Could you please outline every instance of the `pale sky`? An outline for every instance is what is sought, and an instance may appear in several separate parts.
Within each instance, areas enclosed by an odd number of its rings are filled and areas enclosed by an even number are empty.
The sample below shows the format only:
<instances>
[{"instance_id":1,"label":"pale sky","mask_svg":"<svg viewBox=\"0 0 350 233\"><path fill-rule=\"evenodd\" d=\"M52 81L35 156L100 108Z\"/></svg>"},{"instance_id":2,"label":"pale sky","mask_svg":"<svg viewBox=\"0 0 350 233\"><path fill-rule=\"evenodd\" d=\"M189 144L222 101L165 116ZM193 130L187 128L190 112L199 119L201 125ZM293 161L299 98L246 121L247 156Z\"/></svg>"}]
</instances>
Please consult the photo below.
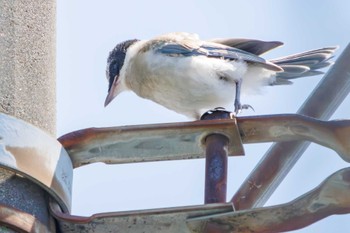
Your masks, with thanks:
<instances>
[{"instance_id":1,"label":"pale sky","mask_svg":"<svg viewBox=\"0 0 350 233\"><path fill-rule=\"evenodd\" d=\"M187 0L167 1L95 1L57 1L57 107L58 111L57 130L59 136L75 130L92 127L117 126L187 121L188 119L147 100L142 99L131 93L124 93L117 97L107 108L103 107L108 85L105 75L106 60L109 52L117 43L129 39L147 39L163 33L178 31L197 33L202 39L238 37L283 41L286 45L267 54L264 58L274 58L321 47L339 45L336 55L340 54L350 41L349 37L350 19L350 2L339 0L327 1L277 0L255 1L250 0L202 1ZM87 216L95 213L194 205L202 204L204 197L204 159L193 160L115 165L94 164L74 170L72 214ZM334 151L312 144L265 206L289 202L320 184L325 178L348 165ZM261 95L244 96L242 102L252 105L256 112L246 111L241 115L253 115L295 113L323 76L323 75L296 80L292 86L267 87ZM228 199L232 196L271 144L244 145L246 156L229 158L228 191ZM338 229L340 233L350 231L350 215L339 215L329 217L304 229L293 231L300 233L309 232L328 233ZM343 119L350 117L350 97L347 98L331 119Z\"/></svg>"}]
</instances>

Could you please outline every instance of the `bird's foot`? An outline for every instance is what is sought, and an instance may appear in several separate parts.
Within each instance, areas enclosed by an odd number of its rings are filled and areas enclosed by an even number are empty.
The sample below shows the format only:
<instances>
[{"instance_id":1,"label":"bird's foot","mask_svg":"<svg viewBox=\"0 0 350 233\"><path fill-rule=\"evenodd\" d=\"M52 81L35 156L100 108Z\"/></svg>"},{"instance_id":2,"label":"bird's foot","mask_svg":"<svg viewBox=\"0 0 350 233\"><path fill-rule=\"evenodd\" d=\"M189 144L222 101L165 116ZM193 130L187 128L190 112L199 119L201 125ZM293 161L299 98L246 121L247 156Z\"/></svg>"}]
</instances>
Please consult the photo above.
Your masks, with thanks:
<instances>
[{"instance_id":1,"label":"bird's foot","mask_svg":"<svg viewBox=\"0 0 350 233\"><path fill-rule=\"evenodd\" d=\"M235 102L234 106L235 108L234 112L236 116L237 115L244 109L253 109L251 110L255 111L253 107L252 106L248 104L243 104L243 106L240 102L236 101Z\"/></svg>"}]
</instances>

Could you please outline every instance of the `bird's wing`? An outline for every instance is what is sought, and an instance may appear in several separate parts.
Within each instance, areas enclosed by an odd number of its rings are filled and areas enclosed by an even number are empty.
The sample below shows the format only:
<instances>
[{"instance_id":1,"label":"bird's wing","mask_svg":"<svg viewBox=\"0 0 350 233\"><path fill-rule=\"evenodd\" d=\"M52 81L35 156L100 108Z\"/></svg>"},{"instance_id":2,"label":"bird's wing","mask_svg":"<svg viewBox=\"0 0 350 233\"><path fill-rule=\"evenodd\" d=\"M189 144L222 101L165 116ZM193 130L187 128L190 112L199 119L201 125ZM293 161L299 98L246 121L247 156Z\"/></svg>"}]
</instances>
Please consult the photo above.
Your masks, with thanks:
<instances>
[{"instance_id":1,"label":"bird's wing","mask_svg":"<svg viewBox=\"0 0 350 233\"><path fill-rule=\"evenodd\" d=\"M169 56L186 56L184 57L193 56L205 56L213 58L218 58L228 60L235 60L244 61L248 63L258 65L270 70L277 71L282 71L283 69L276 65L256 55L246 51L232 47L212 42L203 42L197 43L190 40L176 41L161 40L157 40L152 46L156 53L160 53Z\"/></svg>"},{"instance_id":2,"label":"bird's wing","mask_svg":"<svg viewBox=\"0 0 350 233\"><path fill-rule=\"evenodd\" d=\"M223 39L219 38L221 39L215 39L209 40L212 42L222 44L231 47L237 48L256 55L260 55L266 52L275 48L283 45L283 42L277 41L264 41L252 39L239 38Z\"/></svg>"}]
</instances>

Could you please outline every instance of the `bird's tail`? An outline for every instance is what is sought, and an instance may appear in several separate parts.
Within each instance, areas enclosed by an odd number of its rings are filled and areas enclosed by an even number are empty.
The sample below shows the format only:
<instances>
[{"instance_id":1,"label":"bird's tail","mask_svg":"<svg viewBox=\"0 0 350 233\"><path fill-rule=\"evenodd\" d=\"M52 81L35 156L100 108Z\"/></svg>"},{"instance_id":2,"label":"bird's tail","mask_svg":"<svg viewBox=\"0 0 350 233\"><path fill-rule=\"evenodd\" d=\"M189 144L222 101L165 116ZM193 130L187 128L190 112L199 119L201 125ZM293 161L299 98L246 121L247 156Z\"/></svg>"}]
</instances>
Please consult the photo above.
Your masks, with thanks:
<instances>
[{"instance_id":1,"label":"bird's tail","mask_svg":"<svg viewBox=\"0 0 350 233\"><path fill-rule=\"evenodd\" d=\"M322 74L324 72L318 70L331 65L334 63L329 59L332 59L335 51L338 47L327 47L325 48L317 49L308 51L271 60L269 61L283 68L284 72L278 72L276 75L276 81L271 85L284 85L293 83L289 80L302 77L311 76Z\"/></svg>"}]
</instances>

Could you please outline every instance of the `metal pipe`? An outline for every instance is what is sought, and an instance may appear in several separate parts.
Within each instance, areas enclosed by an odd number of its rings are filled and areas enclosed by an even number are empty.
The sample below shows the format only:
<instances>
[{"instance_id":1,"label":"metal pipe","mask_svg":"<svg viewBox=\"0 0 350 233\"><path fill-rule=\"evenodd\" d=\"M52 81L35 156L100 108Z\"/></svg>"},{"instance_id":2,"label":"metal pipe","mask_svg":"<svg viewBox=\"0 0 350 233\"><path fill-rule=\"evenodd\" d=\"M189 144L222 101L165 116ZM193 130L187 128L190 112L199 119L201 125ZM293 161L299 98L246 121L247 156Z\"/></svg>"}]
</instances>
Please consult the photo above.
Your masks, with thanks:
<instances>
[{"instance_id":1,"label":"metal pipe","mask_svg":"<svg viewBox=\"0 0 350 233\"><path fill-rule=\"evenodd\" d=\"M227 136L217 133L213 133L215 134L208 135L205 139L206 154L205 181L205 191L204 202L205 204L218 203L225 203L226 201L227 188L228 146L229 140ZM231 113L224 110L216 110L205 113L201 118L201 120L205 120L226 119L231 118ZM203 231L205 233L220 233L224 231L220 227L215 224L207 224Z\"/></svg>"},{"instance_id":2,"label":"metal pipe","mask_svg":"<svg viewBox=\"0 0 350 233\"><path fill-rule=\"evenodd\" d=\"M205 178L205 195L204 200L205 204L214 203L222 203L226 202L227 178L228 147L229 141L228 137L223 134L216 133L209 135L205 138L206 157ZM218 108L212 111L209 111L202 115L201 120L207 120L228 119L232 118L232 113L220 108Z\"/></svg>"},{"instance_id":3,"label":"metal pipe","mask_svg":"<svg viewBox=\"0 0 350 233\"><path fill-rule=\"evenodd\" d=\"M228 152L227 154L228 139L226 136L218 134L213 134L208 136L207 137L205 142L206 148L206 158L205 181L205 204L214 203L222 203L226 202L227 178L227 168Z\"/></svg>"},{"instance_id":4,"label":"metal pipe","mask_svg":"<svg viewBox=\"0 0 350 233\"><path fill-rule=\"evenodd\" d=\"M275 143L266 153L255 168L243 183L231 200L237 210L247 209L255 207L259 207L263 206L298 160L310 143L302 141L294 141L292 142L283 142ZM297 112L299 114L308 116L327 121L330 117L343 101L350 91L350 68L349 64L350 58L350 43L345 49L336 62L330 69L312 93Z\"/></svg>"},{"instance_id":5,"label":"metal pipe","mask_svg":"<svg viewBox=\"0 0 350 233\"><path fill-rule=\"evenodd\" d=\"M228 152L227 154L228 139L226 136L219 134L211 134L213 135L208 135L205 141L206 149L206 158L205 181L205 195L204 200L205 204L218 203L226 203L227 187L227 174ZM203 232L206 233L222 233L223 231L220 226L218 226L215 224L207 224Z\"/></svg>"}]
</instances>

